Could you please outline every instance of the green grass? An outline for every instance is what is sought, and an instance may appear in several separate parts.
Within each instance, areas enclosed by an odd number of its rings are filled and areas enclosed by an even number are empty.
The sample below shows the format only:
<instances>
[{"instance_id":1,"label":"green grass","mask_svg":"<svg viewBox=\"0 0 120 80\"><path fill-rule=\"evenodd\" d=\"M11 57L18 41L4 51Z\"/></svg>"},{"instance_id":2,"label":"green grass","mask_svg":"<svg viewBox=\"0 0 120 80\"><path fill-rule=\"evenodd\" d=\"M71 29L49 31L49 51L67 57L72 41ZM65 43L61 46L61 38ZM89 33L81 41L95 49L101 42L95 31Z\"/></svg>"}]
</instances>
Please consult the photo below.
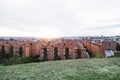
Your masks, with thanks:
<instances>
[{"instance_id":1,"label":"green grass","mask_svg":"<svg viewBox=\"0 0 120 80\"><path fill-rule=\"evenodd\" d=\"M120 58L96 58L92 59L78 59L70 60L52 61L44 62L34 63L22 64L7 66L0 66L0 80L120 80Z\"/></svg>"}]
</instances>

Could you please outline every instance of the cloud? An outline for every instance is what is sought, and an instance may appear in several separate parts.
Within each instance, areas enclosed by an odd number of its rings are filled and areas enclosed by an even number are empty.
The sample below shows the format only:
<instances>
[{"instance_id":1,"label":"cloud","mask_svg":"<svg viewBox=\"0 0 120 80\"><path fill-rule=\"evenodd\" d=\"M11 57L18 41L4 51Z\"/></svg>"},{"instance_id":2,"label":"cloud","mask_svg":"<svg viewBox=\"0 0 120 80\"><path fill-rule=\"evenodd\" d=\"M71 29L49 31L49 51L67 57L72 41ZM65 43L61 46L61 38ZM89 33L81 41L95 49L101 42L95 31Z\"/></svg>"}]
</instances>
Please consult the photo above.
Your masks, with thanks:
<instances>
[{"instance_id":1,"label":"cloud","mask_svg":"<svg viewBox=\"0 0 120 80\"><path fill-rule=\"evenodd\" d=\"M95 32L101 31L99 32L100 34L103 29L103 31L107 29L111 30L112 29L120 29L119 27L120 17L120 4L119 6L120 2L119 0L102 0L98 1L94 0L0 0L0 32L2 32L3 27L4 29L4 36L6 31L8 30L5 31L6 28L11 29L8 31L13 32L15 32L15 30L19 32L20 32L24 31L27 35L38 36L49 35L47 34L62 36L75 36L90 35L88 34L95 35L100 35ZM116 35L120 33L116 32ZM107 33L110 34L111 36L111 33Z\"/></svg>"},{"instance_id":2,"label":"cloud","mask_svg":"<svg viewBox=\"0 0 120 80\"><path fill-rule=\"evenodd\" d=\"M120 29L120 24L114 24L110 25L97 25L93 28L90 29L98 30L103 29L101 30L111 29L115 29L116 28Z\"/></svg>"},{"instance_id":3,"label":"cloud","mask_svg":"<svg viewBox=\"0 0 120 80\"><path fill-rule=\"evenodd\" d=\"M95 21L97 22L102 23L108 23L115 22L119 22L120 24L120 18L116 18L112 19L102 20Z\"/></svg>"}]
</instances>

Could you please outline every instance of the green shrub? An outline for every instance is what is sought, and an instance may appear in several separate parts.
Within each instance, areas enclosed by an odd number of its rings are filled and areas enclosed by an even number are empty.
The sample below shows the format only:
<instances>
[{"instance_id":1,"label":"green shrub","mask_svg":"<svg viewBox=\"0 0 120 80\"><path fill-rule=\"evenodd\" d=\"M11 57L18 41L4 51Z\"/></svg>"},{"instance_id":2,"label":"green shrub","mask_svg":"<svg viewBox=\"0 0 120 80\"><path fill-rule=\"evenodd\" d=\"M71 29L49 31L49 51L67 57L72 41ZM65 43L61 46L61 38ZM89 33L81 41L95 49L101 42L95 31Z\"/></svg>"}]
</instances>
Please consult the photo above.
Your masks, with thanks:
<instances>
[{"instance_id":1,"label":"green shrub","mask_svg":"<svg viewBox=\"0 0 120 80\"><path fill-rule=\"evenodd\" d=\"M24 63L30 63L32 61L31 58L32 57L21 57L21 62Z\"/></svg>"},{"instance_id":2,"label":"green shrub","mask_svg":"<svg viewBox=\"0 0 120 80\"><path fill-rule=\"evenodd\" d=\"M99 53L94 56L96 58L104 58L104 55L103 55Z\"/></svg>"},{"instance_id":3,"label":"green shrub","mask_svg":"<svg viewBox=\"0 0 120 80\"><path fill-rule=\"evenodd\" d=\"M38 55L34 56L31 56L31 61L34 62L39 62L41 60L39 58L41 57Z\"/></svg>"},{"instance_id":4,"label":"green shrub","mask_svg":"<svg viewBox=\"0 0 120 80\"><path fill-rule=\"evenodd\" d=\"M32 62L31 57L10 57L9 59L3 58L1 62L4 64L2 65L8 65L17 64L28 63Z\"/></svg>"},{"instance_id":5,"label":"green shrub","mask_svg":"<svg viewBox=\"0 0 120 80\"><path fill-rule=\"evenodd\" d=\"M115 51L115 57L120 57L120 51Z\"/></svg>"},{"instance_id":6,"label":"green shrub","mask_svg":"<svg viewBox=\"0 0 120 80\"><path fill-rule=\"evenodd\" d=\"M22 62L20 57L12 57L8 59L4 58L2 61L3 64L6 65L19 64L23 63Z\"/></svg>"},{"instance_id":7,"label":"green shrub","mask_svg":"<svg viewBox=\"0 0 120 80\"><path fill-rule=\"evenodd\" d=\"M0 63L2 63L2 57L0 55Z\"/></svg>"},{"instance_id":8,"label":"green shrub","mask_svg":"<svg viewBox=\"0 0 120 80\"><path fill-rule=\"evenodd\" d=\"M26 63L35 62L39 62L41 60L39 58L41 57L38 55L35 56L25 57L26 56L22 57L18 56L20 57L16 56L7 58L4 58L0 56L0 63L4 64L2 65L6 65L19 64Z\"/></svg>"}]
</instances>

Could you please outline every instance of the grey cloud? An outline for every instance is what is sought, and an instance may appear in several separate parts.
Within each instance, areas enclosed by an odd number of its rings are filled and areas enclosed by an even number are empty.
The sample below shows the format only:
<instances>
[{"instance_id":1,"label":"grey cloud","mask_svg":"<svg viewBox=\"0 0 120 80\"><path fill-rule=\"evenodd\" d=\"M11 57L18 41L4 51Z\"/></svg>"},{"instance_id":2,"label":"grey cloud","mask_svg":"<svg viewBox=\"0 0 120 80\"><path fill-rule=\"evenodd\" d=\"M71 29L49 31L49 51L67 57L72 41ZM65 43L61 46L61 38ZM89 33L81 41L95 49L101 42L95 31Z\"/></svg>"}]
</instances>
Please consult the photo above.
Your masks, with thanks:
<instances>
[{"instance_id":1,"label":"grey cloud","mask_svg":"<svg viewBox=\"0 0 120 80\"><path fill-rule=\"evenodd\" d=\"M90 29L97 30L102 30L111 29L120 28L120 24L113 24L111 25L98 25L94 26L95 27Z\"/></svg>"},{"instance_id":2,"label":"grey cloud","mask_svg":"<svg viewBox=\"0 0 120 80\"><path fill-rule=\"evenodd\" d=\"M79 25L79 24L81 20L77 15L76 17L76 13L72 12L72 10L67 8L68 7L65 3L65 1L61 2L63 1L59 1L51 0L53 1L46 0L48 1L44 1L34 2L31 6L27 6L23 9L21 9L17 8L19 9L13 8L10 10L13 12L7 13L3 11L3 13L5 13L5 15L4 15L3 14L3 18L5 16L6 17L6 15L11 17L12 21L14 19L16 21L21 23L22 22L31 24L36 25L34 24L39 25L50 24L54 25L53 24L57 25L62 24L67 24L69 26L77 24ZM6 8L9 9L11 8Z\"/></svg>"},{"instance_id":3,"label":"grey cloud","mask_svg":"<svg viewBox=\"0 0 120 80\"><path fill-rule=\"evenodd\" d=\"M110 7L111 10L111 13L113 9L119 13L115 5L117 2L116 0L111 2L111 0L105 0L107 1L101 0L100 3L101 1L100 5L99 2L95 0L89 1L90 2L86 4L86 3L88 0L85 1L81 0L80 3L82 5L76 5L71 3L75 1L73 0L28 0L28 4L22 5L17 5L13 2L12 4L10 1L11 0L1 0L0 3L0 27L9 27L13 28L17 30L23 30L29 32L33 30L34 31L39 31L37 30L42 28L40 27L51 28L57 28L58 30L66 35L69 34L71 35L76 34L80 34L80 32L82 32L87 31L85 29L92 29L96 30L101 29L118 28L120 27L119 24L115 25L97 25L93 26L96 28L92 28L91 26L83 26L86 25L83 20L84 20L84 17L88 16L88 18L92 15L90 14L95 13L97 16L97 12L98 12L103 10L107 11L102 13L106 13L108 10L109 8L106 7L106 4ZM103 16L103 21L98 21L98 23L106 22L119 21L120 21L120 18L113 20L107 20L105 21ZM85 27L85 28L84 31L81 30L81 27ZM101 7L101 4L103 4L105 5ZM118 9L120 6L118 5L117 5ZM110 5L113 4L114 6L114 7ZM111 6L112 7L114 8L111 9ZM78 13L82 13L82 15L80 14ZM118 0L118 4L119 2L119 0ZM105 7L104 9L102 8ZM103 3L104 1L105 3ZM114 11L113 13L115 13ZM76 1L77 3L77 0ZM95 3L97 4L94 4ZM92 6L93 5L95 6ZM90 6L92 7L89 7ZM74 10L75 9L77 10ZM92 21L92 18L91 19ZM86 21L88 20L85 20Z\"/></svg>"},{"instance_id":4,"label":"grey cloud","mask_svg":"<svg viewBox=\"0 0 120 80\"><path fill-rule=\"evenodd\" d=\"M80 26L82 23L82 21L80 17L76 15L76 13L71 10L73 9L70 9L68 5L67 6L65 1L54 1L56 0L48 1L50 0L46 1L33 2L31 6L27 6L23 9L22 7L22 9L12 8L12 12L8 13L7 13L3 11L3 13L5 13L2 17L6 19L7 19L7 23L6 20L4 23L3 20L1 24L0 24L9 26L11 25L11 27L20 29L24 29L24 25L25 26L27 27L32 25L33 26L37 28L38 26L40 27L41 25L41 27L45 25L49 26L50 28L49 24L50 25L56 26L60 31L66 32L71 31L76 27ZM7 7L6 9L11 9ZM69 2L68 3L69 5Z\"/></svg>"}]
</instances>

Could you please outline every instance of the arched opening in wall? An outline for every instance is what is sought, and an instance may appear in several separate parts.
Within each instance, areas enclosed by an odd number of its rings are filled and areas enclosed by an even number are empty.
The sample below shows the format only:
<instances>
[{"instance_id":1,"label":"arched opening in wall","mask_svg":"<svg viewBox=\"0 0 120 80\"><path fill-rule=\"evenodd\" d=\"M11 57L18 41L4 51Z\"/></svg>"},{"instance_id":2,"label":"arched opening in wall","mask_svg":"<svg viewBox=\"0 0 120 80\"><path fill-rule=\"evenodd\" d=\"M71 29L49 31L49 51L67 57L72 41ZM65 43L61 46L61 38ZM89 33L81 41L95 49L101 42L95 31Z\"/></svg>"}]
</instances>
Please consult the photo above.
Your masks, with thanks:
<instances>
[{"instance_id":1,"label":"arched opening in wall","mask_svg":"<svg viewBox=\"0 0 120 80\"><path fill-rule=\"evenodd\" d=\"M43 49L44 61L48 61L47 54L47 48L43 48Z\"/></svg>"},{"instance_id":2,"label":"arched opening in wall","mask_svg":"<svg viewBox=\"0 0 120 80\"><path fill-rule=\"evenodd\" d=\"M24 52L21 46L19 49L19 56L22 57L23 56L23 52Z\"/></svg>"},{"instance_id":3,"label":"arched opening in wall","mask_svg":"<svg viewBox=\"0 0 120 80\"><path fill-rule=\"evenodd\" d=\"M65 59L70 59L69 50L69 48L65 48Z\"/></svg>"},{"instance_id":4,"label":"arched opening in wall","mask_svg":"<svg viewBox=\"0 0 120 80\"><path fill-rule=\"evenodd\" d=\"M76 49L76 54L77 54L76 58L78 59L81 58L81 53L82 55L81 49Z\"/></svg>"},{"instance_id":5,"label":"arched opening in wall","mask_svg":"<svg viewBox=\"0 0 120 80\"><path fill-rule=\"evenodd\" d=\"M58 48L56 46L54 49L54 60L60 60L60 58L58 54Z\"/></svg>"}]
</instances>

